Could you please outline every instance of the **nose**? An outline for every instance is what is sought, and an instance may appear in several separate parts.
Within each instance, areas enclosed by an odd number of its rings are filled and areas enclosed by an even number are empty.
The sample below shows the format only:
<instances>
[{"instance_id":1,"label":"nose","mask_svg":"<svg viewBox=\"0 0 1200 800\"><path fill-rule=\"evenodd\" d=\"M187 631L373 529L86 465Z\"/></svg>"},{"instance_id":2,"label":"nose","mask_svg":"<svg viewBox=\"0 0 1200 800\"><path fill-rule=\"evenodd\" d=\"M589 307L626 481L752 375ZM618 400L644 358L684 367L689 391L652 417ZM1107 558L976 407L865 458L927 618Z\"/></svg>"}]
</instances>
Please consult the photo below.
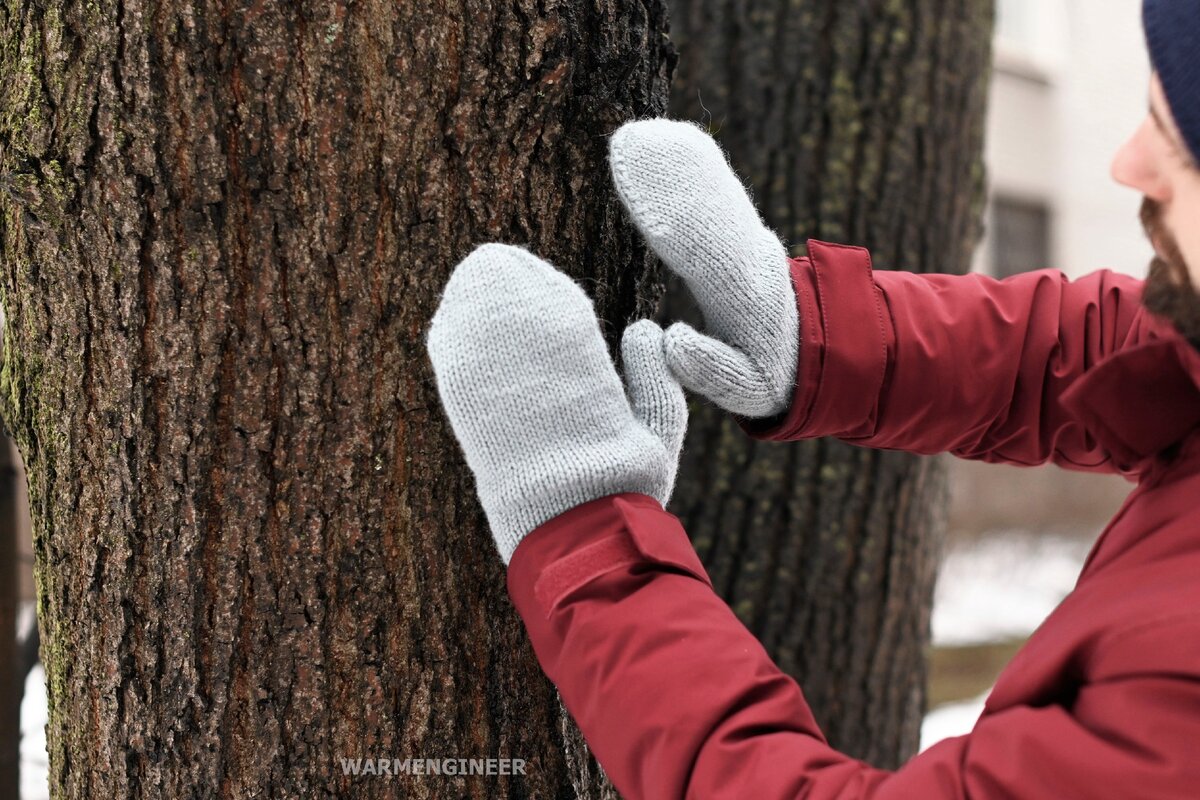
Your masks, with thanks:
<instances>
[{"instance_id":1,"label":"nose","mask_svg":"<svg viewBox=\"0 0 1200 800\"><path fill-rule=\"evenodd\" d=\"M1114 157L1110 170L1115 181L1161 203L1167 202L1170 197L1170 185L1165 179L1155 159L1155 153L1152 144L1154 122L1148 116L1141 126L1118 150Z\"/></svg>"}]
</instances>

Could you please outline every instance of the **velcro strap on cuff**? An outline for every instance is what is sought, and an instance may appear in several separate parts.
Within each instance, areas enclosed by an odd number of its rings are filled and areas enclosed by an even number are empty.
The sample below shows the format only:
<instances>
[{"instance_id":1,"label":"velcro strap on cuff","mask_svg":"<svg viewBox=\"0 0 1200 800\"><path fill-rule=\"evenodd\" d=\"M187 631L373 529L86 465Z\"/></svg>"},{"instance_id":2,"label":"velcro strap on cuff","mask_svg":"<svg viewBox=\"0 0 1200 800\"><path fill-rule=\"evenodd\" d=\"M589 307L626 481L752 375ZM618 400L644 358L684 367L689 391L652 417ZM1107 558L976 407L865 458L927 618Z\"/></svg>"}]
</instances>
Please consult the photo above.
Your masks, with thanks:
<instances>
[{"instance_id":1,"label":"velcro strap on cuff","mask_svg":"<svg viewBox=\"0 0 1200 800\"><path fill-rule=\"evenodd\" d=\"M677 518L665 511L633 505L617 498L613 503L625 521L621 531L572 552L549 565L544 569L534 585L534 596L547 617L568 595L601 575L635 564L652 564L671 567L702 581L711 587L711 581Z\"/></svg>"}]
</instances>

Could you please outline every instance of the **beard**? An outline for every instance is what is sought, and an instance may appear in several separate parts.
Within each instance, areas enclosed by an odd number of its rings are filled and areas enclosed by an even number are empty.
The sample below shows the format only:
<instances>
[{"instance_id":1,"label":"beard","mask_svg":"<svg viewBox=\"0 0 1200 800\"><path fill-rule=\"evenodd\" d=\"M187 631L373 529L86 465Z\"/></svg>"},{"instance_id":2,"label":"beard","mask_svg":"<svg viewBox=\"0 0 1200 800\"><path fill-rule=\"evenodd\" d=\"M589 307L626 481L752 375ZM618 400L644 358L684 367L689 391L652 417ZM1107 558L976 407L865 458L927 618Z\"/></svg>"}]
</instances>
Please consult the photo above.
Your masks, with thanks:
<instances>
[{"instance_id":1,"label":"beard","mask_svg":"<svg viewBox=\"0 0 1200 800\"><path fill-rule=\"evenodd\" d=\"M1171 323L1196 350L1200 352L1200 298L1191 279L1189 270L1176 240L1165 228L1161 204L1146 197L1140 213L1141 221L1148 237L1157 244L1161 254L1153 258L1143 290L1142 303L1147 310Z\"/></svg>"}]
</instances>

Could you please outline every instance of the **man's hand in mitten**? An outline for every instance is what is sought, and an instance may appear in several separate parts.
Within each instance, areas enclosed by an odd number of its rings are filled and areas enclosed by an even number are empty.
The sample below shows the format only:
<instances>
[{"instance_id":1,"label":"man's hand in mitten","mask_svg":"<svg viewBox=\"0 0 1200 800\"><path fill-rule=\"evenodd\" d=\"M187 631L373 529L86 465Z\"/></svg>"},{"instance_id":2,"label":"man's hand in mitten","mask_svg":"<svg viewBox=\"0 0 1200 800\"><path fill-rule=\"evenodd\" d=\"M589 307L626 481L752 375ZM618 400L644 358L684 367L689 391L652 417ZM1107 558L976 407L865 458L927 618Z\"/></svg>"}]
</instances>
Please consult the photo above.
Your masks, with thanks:
<instances>
[{"instance_id":1,"label":"man's hand in mitten","mask_svg":"<svg viewBox=\"0 0 1200 800\"><path fill-rule=\"evenodd\" d=\"M523 537L541 524L579 504L625 491L650 495L665 505L672 490L687 419L684 393L665 365L662 330L646 319L628 327L622 339L622 357L628 396L612 363L589 297L570 278L523 249L490 243L475 250L454 269L426 339L441 400L476 481L477 491L500 553L506 565Z\"/></svg>"},{"instance_id":2,"label":"man's hand in mitten","mask_svg":"<svg viewBox=\"0 0 1200 800\"><path fill-rule=\"evenodd\" d=\"M617 192L638 229L661 260L684 280L703 313L708 336L681 322L666 331L665 350L668 365L683 385L729 411L750 418L771 417L788 409L793 392L797 366L799 321L785 248L776 235L763 224L747 193L715 141L694 124L658 119L627 123L610 139L610 165Z\"/></svg>"}]
</instances>

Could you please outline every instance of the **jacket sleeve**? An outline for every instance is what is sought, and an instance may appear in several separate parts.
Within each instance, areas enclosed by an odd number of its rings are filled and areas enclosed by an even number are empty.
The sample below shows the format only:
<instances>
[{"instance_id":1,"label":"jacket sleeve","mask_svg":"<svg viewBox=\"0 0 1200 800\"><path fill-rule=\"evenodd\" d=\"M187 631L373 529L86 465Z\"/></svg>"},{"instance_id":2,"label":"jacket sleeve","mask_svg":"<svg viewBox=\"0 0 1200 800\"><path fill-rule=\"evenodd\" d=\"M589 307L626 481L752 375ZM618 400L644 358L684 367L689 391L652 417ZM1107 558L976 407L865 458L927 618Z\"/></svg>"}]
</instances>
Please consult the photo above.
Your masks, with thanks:
<instances>
[{"instance_id":1,"label":"jacket sleeve","mask_svg":"<svg viewBox=\"0 0 1200 800\"><path fill-rule=\"evenodd\" d=\"M1103 270L1070 283L1060 271L1040 270L1000 280L981 275L920 274L873 270L867 250L810 240L808 257L792 261L792 278L801 319L801 337L796 390L788 412L770 420L737 420L750 436L770 440L792 440L830 436L858 445L928 454L947 452L965 458L1030 466L1048 461L1080 470L1116 471L1113 461L1062 402L1065 390L1090 367L1106 357L1147 339L1160 323L1140 305L1142 280Z\"/></svg>"},{"instance_id":2,"label":"jacket sleeve","mask_svg":"<svg viewBox=\"0 0 1200 800\"><path fill-rule=\"evenodd\" d=\"M820 732L797 684L775 666L759 643L714 592L678 520L648 496L628 494L603 498L570 510L532 532L516 550L508 571L508 587L538 658L610 779L626 800L755 798L759 800L1048 800L1069 797L1181 797L1200 780L1200 762L1194 758L1194 743L1200 740L1200 685L1176 676L1169 662L1153 677L1115 669L1110 679L1081 688L1068 711L1060 705L1021 706L985 716L971 734L938 743L893 772L876 769L832 749ZM1175 636L1170 646L1182 675L1200 658L1200 636Z\"/></svg>"}]
</instances>

